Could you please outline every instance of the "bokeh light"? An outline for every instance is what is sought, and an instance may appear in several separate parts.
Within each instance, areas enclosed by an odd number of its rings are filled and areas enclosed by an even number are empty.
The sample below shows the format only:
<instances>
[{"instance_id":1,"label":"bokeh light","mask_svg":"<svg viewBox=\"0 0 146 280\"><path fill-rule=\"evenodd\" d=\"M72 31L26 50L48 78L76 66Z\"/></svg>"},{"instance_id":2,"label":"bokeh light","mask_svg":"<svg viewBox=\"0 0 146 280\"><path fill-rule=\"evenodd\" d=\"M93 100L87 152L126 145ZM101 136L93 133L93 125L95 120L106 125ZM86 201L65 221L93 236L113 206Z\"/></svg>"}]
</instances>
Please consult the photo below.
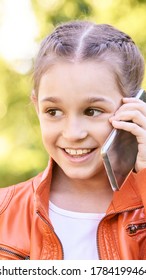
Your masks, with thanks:
<instances>
[{"instance_id":1,"label":"bokeh light","mask_svg":"<svg viewBox=\"0 0 146 280\"><path fill-rule=\"evenodd\" d=\"M35 39L38 34L38 28L37 21L34 14L30 0L2 0L1 7L1 12L2 16L0 28L0 40L1 38L0 47L0 55L13 66L15 70L21 73L25 73L29 71L32 66L31 62L32 58L37 50L37 45Z\"/></svg>"}]
</instances>

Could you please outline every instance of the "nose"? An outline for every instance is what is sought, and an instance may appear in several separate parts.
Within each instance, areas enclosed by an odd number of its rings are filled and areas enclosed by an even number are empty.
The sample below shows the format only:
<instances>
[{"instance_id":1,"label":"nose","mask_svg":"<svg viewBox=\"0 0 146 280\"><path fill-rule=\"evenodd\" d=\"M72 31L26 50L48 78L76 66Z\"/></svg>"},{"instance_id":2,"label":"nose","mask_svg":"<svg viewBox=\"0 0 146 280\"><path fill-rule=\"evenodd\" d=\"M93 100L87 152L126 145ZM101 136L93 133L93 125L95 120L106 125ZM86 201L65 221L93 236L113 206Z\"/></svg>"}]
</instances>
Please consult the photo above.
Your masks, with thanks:
<instances>
[{"instance_id":1,"label":"nose","mask_svg":"<svg viewBox=\"0 0 146 280\"><path fill-rule=\"evenodd\" d=\"M79 118L80 119L76 118L70 118L72 119L68 119L65 124L63 131L63 137L69 141L77 141L82 140L86 138L88 134L87 129L87 125L86 127L84 121L83 121Z\"/></svg>"}]
</instances>

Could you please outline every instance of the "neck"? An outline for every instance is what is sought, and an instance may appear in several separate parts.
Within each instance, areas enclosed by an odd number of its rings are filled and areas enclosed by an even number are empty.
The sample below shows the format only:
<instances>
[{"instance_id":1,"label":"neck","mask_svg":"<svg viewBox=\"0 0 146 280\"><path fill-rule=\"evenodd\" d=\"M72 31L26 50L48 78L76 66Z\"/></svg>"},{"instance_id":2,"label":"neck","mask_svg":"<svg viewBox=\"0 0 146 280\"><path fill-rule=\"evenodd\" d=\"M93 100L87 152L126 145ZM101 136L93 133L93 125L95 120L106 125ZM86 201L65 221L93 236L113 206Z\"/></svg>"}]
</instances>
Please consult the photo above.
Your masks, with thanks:
<instances>
[{"instance_id":1,"label":"neck","mask_svg":"<svg viewBox=\"0 0 146 280\"><path fill-rule=\"evenodd\" d=\"M68 178L60 168L56 166L54 171L52 184L51 189L51 201L58 206L64 209L72 211L85 212L105 212L109 205L112 199L113 193L106 175L104 176L99 174L88 180L83 180Z\"/></svg>"}]
</instances>

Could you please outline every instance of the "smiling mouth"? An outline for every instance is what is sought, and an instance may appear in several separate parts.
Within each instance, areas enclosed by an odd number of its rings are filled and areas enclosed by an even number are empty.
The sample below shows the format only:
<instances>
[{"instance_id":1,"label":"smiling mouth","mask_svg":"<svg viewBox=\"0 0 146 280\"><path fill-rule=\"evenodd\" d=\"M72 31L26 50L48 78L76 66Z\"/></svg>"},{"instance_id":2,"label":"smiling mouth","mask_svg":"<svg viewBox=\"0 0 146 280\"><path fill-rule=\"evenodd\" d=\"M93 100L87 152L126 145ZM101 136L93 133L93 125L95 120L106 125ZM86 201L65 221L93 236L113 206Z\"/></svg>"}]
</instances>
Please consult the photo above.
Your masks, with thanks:
<instances>
[{"instance_id":1,"label":"smiling mouth","mask_svg":"<svg viewBox=\"0 0 146 280\"><path fill-rule=\"evenodd\" d=\"M75 157L79 157L84 156L90 153L95 150L95 148L93 149L72 149L68 148L63 150L69 155Z\"/></svg>"}]
</instances>

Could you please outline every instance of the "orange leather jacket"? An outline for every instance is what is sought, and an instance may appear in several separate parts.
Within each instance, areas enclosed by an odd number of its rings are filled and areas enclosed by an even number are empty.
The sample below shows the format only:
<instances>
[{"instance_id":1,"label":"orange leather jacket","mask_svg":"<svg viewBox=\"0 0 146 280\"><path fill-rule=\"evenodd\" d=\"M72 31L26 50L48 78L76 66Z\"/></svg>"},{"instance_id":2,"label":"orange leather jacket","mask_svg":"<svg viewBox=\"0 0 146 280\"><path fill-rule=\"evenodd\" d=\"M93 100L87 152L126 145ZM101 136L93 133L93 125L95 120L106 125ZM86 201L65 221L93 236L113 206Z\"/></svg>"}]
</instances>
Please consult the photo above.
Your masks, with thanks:
<instances>
[{"instance_id":1,"label":"orange leather jacket","mask_svg":"<svg viewBox=\"0 0 146 280\"><path fill-rule=\"evenodd\" d=\"M0 189L0 260L7 260L29 259L33 260L54 260L63 259L63 250L62 245L58 238L48 217L49 186L51 181L53 163L50 160L50 163L46 170L41 174L26 182L6 188ZM146 204L146 168L137 174L133 173L128 177L125 184L120 191L114 193L113 201L107 211L107 214L100 223L97 234L97 246L100 258L104 260L146 260L146 216L144 208Z\"/></svg>"}]
</instances>

